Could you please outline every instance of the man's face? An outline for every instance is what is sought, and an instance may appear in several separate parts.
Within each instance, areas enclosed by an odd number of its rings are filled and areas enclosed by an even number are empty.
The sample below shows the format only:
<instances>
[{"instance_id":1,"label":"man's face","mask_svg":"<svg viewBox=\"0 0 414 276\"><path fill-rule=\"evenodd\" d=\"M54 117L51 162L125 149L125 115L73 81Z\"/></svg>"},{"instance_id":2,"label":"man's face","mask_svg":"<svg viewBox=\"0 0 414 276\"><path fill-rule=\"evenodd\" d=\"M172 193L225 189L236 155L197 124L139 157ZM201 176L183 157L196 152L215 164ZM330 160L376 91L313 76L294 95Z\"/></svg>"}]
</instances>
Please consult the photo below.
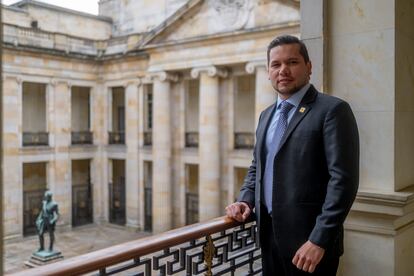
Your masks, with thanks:
<instances>
[{"instance_id":1,"label":"man's face","mask_svg":"<svg viewBox=\"0 0 414 276\"><path fill-rule=\"evenodd\" d=\"M312 67L310 62L305 63L303 56L299 53L300 45L298 44L287 44L285 45L280 45L271 49L269 56L268 72L269 78L273 87L279 94L282 99L286 99L288 98L309 82Z\"/></svg>"}]
</instances>

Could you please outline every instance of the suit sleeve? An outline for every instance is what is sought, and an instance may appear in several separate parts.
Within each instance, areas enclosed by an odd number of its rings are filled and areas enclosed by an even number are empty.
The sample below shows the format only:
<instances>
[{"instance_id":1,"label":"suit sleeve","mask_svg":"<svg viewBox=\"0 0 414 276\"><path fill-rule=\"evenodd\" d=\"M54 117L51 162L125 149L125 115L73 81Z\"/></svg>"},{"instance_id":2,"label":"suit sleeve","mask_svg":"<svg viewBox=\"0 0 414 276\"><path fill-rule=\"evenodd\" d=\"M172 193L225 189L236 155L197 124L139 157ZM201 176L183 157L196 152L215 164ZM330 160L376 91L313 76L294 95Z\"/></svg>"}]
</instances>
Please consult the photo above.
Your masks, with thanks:
<instances>
[{"instance_id":1,"label":"suit sleeve","mask_svg":"<svg viewBox=\"0 0 414 276\"><path fill-rule=\"evenodd\" d=\"M248 203L252 210L255 206L255 186L256 182L257 160L257 143L255 143L255 145L253 151L253 158L251 164L249 168L243 184L240 190L240 193L238 198L237 201L242 201ZM263 113L262 112L259 118L259 124L260 126L260 121ZM257 142L258 139L257 134L257 129L256 131L256 142ZM259 127L256 128L258 129Z\"/></svg>"},{"instance_id":2,"label":"suit sleeve","mask_svg":"<svg viewBox=\"0 0 414 276\"><path fill-rule=\"evenodd\" d=\"M324 149L327 166L330 177L327 187L326 195L320 215L317 217L315 226L309 237L310 241L326 249L338 236L348 212L349 212L357 192L359 180L359 138L357 126L354 116L349 105L345 102L340 102L326 116L323 128Z\"/></svg>"}]
</instances>

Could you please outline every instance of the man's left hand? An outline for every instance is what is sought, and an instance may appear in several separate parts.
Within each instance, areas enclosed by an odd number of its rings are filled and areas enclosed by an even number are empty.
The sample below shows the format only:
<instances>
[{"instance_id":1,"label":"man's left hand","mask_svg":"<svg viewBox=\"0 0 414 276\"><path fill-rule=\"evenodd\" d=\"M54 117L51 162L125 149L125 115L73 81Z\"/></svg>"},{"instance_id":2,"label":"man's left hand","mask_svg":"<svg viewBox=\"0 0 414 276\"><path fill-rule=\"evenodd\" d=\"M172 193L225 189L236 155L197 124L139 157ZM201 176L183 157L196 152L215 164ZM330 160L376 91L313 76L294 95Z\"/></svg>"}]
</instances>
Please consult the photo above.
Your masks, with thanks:
<instances>
[{"instance_id":1,"label":"man's left hand","mask_svg":"<svg viewBox=\"0 0 414 276\"><path fill-rule=\"evenodd\" d=\"M300 270L302 270L306 272L313 273L317 265L318 265L322 258L325 252L325 250L308 240L308 241L299 248L296 253L292 260L292 263Z\"/></svg>"}]
</instances>

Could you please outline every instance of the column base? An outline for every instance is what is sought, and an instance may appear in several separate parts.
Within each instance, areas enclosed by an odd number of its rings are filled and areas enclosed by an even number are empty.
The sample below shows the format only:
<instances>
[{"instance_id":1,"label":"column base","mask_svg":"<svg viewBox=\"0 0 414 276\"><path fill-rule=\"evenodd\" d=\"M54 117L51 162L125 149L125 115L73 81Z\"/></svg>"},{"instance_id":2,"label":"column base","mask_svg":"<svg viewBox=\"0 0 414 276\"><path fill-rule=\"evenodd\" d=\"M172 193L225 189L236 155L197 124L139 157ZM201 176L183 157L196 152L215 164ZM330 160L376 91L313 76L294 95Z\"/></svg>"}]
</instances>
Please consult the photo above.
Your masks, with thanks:
<instances>
[{"instance_id":1,"label":"column base","mask_svg":"<svg viewBox=\"0 0 414 276\"><path fill-rule=\"evenodd\" d=\"M410 271L414 271L414 264L412 261L414 258L414 189L412 188L402 192L392 192L360 191L345 224L345 253L341 260L341 264L337 275L374 275L379 276L410 275Z\"/></svg>"}]
</instances>

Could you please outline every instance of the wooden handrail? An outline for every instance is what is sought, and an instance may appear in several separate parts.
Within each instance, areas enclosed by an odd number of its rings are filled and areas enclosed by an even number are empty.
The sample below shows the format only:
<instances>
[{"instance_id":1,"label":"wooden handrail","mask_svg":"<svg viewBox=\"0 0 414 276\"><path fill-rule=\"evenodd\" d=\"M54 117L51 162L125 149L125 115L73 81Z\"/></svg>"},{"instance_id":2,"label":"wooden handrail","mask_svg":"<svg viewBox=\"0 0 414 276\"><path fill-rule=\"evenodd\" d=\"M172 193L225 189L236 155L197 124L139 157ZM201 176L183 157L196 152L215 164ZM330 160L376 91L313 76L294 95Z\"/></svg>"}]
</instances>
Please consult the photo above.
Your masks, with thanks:
<instances>
[{"instance_id":1,"label":"wooden handrail","mask_svg":"<svg viewBox=\"0 0 414 276\"><path fill-rule=\"evenodd\" d=\"M224 216L206 222L194 224L152 236L120 244L68 259L47 265L19 272L11 275L17 276L30 275L37 275L41 276L50 275L78 275L98 270L102 268L127 261L135 258L144 256L154 252L203 237L235 227L244 224ZM253 221L251 219L245 223Z\"/></svg>"}]
</instances>

